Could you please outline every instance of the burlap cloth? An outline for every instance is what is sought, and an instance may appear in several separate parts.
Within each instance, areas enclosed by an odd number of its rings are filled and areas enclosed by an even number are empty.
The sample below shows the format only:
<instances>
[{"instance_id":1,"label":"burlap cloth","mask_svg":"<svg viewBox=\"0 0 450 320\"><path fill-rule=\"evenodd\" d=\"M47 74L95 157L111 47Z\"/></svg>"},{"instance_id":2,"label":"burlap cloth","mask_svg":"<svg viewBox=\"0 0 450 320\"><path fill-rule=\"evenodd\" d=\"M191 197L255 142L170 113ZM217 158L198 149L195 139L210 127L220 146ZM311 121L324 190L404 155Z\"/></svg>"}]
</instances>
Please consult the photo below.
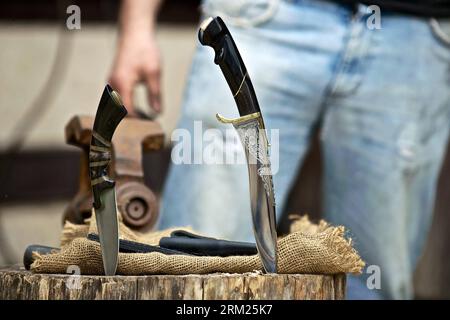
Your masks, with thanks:
<instances>
[{"instance_id":1,"label":"burlap cloth","mask_svg":"<svg viewBox=\"0 0 450 320\"><path fill-rule=\"evenodd\" d=\"M345 229L341 226L336 227L328 225L324 220L315 225L309 221L308 216L295 219L291 226L291 233L282 238L278 239L278 273L303 273L324 274L347 273L361 274L364 263L352 245L351 239L344 238ZM235 273L243 273L263 270L259 256L202 257L198 256L168 255L154 252L152 253L119 253L117 273L125 275L164 274L201 274L218 272ZM83 225L76 225L66 221L61 238L61 252L45 255L34 254L35 261L31 266L31 270L36 273L65 273L69 265L76 265L80 268L81 274L103 274L103 270L100 246L97 242L90 241L86 237L89 232L96 232L95 218L91 218ZM152 245L157 245L161 237L168 236L175 229L171 229L145 234L140 234L131 230L119 221L120 238L144 243Z\"/></svg>"}]
</instances>

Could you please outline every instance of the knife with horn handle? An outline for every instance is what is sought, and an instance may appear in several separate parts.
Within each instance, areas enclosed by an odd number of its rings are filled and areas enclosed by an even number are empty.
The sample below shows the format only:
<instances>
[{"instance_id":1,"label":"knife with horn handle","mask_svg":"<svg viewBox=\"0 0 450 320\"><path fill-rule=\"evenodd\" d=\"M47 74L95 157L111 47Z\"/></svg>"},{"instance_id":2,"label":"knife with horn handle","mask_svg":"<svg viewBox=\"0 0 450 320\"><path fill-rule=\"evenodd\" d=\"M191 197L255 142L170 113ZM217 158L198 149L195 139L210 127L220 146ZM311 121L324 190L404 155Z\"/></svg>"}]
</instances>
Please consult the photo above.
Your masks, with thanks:
<instances>
[{"instance_id":1,"label":"knife with horn handle","mask_svg":"<svg viewBox=\"0 0 450 320\"><path fill-rule=\"evenodd\" d=\"M248 166L253 228L258 252L266 272L271 273L277 273L277 242L275 205L274 192L269 155L269 146L263 119L254 89L246 68L235 43L227 27L220 17L206 19L200 26L198 36L201 44L212 47L215 52L214 62L219 65L233 95L239 111L240 117L236 119L228 119L219 114L216 115L218 120L223 123L231 123L238 132L245 151Z\"/></svg>"},{"instance_id":2,"label":"knife with horn handle","mask_svg":"<svg viewBox=\"0 0 450 320\"><path fill-rule=\"evenodd\" d=\"M112 146L111 141L114 133L121 120L126 116L127 110L123 105L119 94L108 85L105 86L96 114L93 127L89 156L89 170L94 201L93 205L95 213L98 232L100 240L103 264L105 275L114 275L116 271L118 260L119 245L118 224L115 188L115 182L108 175L108 165L111 158Z\"/></svg>"}]
</instances>

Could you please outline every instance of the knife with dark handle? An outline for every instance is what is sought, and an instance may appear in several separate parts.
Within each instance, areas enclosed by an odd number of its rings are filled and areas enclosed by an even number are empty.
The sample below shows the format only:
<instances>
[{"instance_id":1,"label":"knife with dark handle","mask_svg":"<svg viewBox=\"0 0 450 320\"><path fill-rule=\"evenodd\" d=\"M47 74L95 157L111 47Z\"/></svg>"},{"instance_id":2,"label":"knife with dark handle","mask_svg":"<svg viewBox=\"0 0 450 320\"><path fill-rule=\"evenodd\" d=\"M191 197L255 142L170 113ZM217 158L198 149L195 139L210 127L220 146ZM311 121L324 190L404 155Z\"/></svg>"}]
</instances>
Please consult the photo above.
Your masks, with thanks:
<instances>
[{"instance_id":1,"label":"knife with dark handle","mask_svg":"<svg viewBox=\"0 0 450 320\"><path fill-rule=\"evenodd\" d=\"M214 62L219 65L235 100L240 116L236 119L228 119L219 114L216 115L218 120L223 123L231 123L238 132L246 155L248 168L253 228L257 247L265 271L270 273L277 272L277 240L276 225L275 202L269 153L269 146L262 115L253 86L244 63L230 32L221 18L207 18L200 26L198 36L201 44L213 48L215 53Z\"/></svg>"},{"instance_id":2,"label":"knife with dark handle","mask_svg":"<svg viewBox=\"0 0 450 320\"><path fill-rule=\"evenodd\" d=\"M149 253L156 252L168 255L191 255L187 253L157 246L153 246L142 243L132 241L128 240L120 239L119 242L119 252L124 253ZM34 261L33 252L43 255L51 254L60 252L61 249L42 245L29 245L24 252L23 263L26 270L30 270L30 266ZM90 241L100 242L99 235L90 233L87 237Z\"/></svg>"},{"instance_id":3,"label":"knife with dark handle","mask_svg":"<svg viewBox=\"0 0 450 320\"><path fill-rule=\"evenodd\" d=\"M119 252L124 253L149 253L156 252L168 255L222 256L221 257L245 255L254 255L258 253L254 243L240 242L223 240L201 236L182 230L176 230L171 233L170 237L163 237L160 241L159 246L151 245L124 239L119 239ZM34 261L33 252L43 255L61 252L61 249L42 245L31 245L26 248L23 259L23 263L27 271ZM100 238L97 234L91 233L86 236L90 241L100 242Z\"/></svg>"},{"instance_id":4,"label":"knife with dark handle","mask_svg":"<svg viewBox=\"0 0 450 320\"><path fill-rule=\"evenodd\" d=\"M119 251L125 253L144 253L157 252L169 255L185 255L208 256L221 256L254 255L258 253L254 243L241 242L231 241L205 237L186 232L182 230L173 231L170 237L162 237L159 242L159 246L155 246L133 241L121 239L119 241ZM99 236L91 233L87 237L89 240L99 242Z\"/></svg>"},{"instance_id":5,"label":"knife with dark handle","mask_svg":"<svg viewBox=\"0 0 450 320\"><path fill-rule=\"evenodd\" d=\"M108 166L111 158L112 146L111 141L114 133L121 120L126 116L127 110L123 105L119 94L107 85L104 90L97 110L94 122L90 147L89 158L89 169L94 202L93 204L101 246L103 263L105 275L114 275L117 267L118 260L119 244L117 212L115 189L115 183L113 179L108 176Z\"/></svg>"}]
</instances>

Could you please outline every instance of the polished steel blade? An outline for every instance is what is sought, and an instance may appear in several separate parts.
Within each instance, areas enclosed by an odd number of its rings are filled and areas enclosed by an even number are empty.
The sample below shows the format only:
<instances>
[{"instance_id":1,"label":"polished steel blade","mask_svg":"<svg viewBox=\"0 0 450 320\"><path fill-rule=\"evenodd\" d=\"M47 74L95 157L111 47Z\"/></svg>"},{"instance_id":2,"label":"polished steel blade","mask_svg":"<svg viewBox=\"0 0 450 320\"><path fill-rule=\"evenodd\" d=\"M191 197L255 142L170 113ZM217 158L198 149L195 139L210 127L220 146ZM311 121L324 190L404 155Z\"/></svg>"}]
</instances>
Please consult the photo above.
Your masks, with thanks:
<instances>
[{"instance_id":1,"label":"polished steel blade","mask_svg":"<svg viewBox=\"0 0 450 320\"><path fill-rule=\"evenodd\" d=\"M271 168L268 150L268 140L260 117L241 121L236 121L233 124L239 134L242 143L245 150L248 166L251 201L251 207L254 233L258 252L266 272L273 273L277 273L277 243L275 203Z\"/></svg>"},{"instance_id":2,"label":"polished steel blade","mask_svg":"<svg viewBox=\"0 0 450 320\"><path fill-rule=\"evenodd\" d=\"M103 205L100 209L96 209L95 212L97 226L101 247L103 263L105 275L110 276L114 275L116 271L118 262L119 244L118 223L117 214L116 197L114 187L103 191L101 195L101 201Z\"/></svg>"}]
</instances>

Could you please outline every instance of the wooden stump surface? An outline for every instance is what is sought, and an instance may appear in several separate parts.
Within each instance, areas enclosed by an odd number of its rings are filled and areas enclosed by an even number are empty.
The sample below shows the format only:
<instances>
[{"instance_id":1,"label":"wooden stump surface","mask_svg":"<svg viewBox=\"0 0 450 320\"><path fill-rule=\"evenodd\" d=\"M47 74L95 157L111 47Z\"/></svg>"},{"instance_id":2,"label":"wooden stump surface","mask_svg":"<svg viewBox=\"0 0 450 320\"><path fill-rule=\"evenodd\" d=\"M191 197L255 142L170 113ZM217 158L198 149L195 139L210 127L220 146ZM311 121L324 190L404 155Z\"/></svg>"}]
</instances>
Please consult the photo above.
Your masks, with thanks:
<instances>
[{"instance_id":1,"label":"wooden stump surface","mask_svg":"<svg viewBox=\"0 0 450 320\"><path fill-rule=\"evenodd\" d=\"M241 274L174 275L122 276L80 276L49 274L36 274L17 268L2 268L0 272L0 299L52 300L81 299L188 299L223 300L227 299L242 300L251 300L266 299L270 300L291 299L299 300L308 299L344 299L346 278L345 274L332 275L286 274L271 275L251 273Z\"/></svg>"}]
</instances>

